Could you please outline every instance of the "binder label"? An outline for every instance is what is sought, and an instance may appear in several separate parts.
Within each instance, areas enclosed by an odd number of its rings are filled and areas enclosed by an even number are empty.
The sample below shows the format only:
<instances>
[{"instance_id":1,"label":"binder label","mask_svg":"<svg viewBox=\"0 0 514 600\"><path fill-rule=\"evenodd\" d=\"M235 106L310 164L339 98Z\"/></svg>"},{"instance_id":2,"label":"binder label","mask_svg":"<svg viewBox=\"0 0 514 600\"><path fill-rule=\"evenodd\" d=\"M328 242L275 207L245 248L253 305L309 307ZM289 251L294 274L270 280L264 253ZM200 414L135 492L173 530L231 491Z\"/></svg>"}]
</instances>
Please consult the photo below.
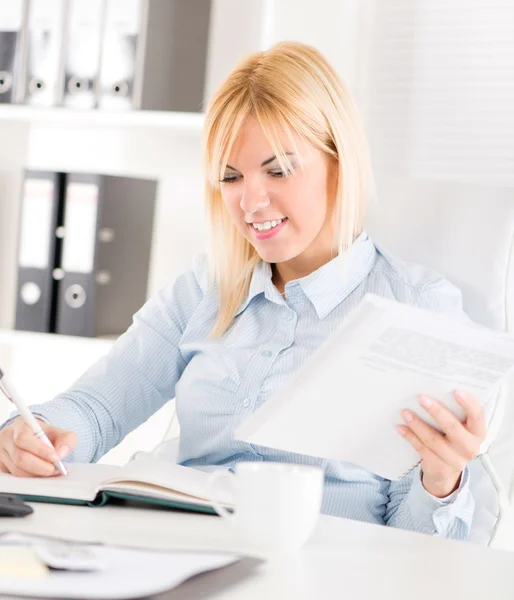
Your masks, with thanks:
<instances>
[{"instance_id":1,"label":"binder label","mask_svg":"<svg viewBox=\"0 0 514 600\"><path fill-rule=\"evenodd\" d=\"M21 30L23 21L23 0L10 0L7 2L5 1L0 3L0 19L2 31L17 31Z\"/></svg>"},{"instance_id":2,"label":"binder label","mask_svg":"<svg viewBox=\"0 0 514 600\"><path fill-rule=\"evenodd\" d=\"M49 264L52 229L52 213L53 207L54 185L52 181L47 179L26 179L24 185L20 231L21 235L19 251L19 267L47 268Z\"/></svg>"},{"instance_id":3,"label":"binder label","mask_svg":"<svg viewBox=\"0 0 514 600\"><path fill-rule=\"evenodd\" d=\"M65 217L65 232L62 263L62 267L65 272L84 273L89 273L93 272L97 223L98 202L99 190L97 185L90 183L69 183L66 192Z\"/></svg>"}]
</instances>

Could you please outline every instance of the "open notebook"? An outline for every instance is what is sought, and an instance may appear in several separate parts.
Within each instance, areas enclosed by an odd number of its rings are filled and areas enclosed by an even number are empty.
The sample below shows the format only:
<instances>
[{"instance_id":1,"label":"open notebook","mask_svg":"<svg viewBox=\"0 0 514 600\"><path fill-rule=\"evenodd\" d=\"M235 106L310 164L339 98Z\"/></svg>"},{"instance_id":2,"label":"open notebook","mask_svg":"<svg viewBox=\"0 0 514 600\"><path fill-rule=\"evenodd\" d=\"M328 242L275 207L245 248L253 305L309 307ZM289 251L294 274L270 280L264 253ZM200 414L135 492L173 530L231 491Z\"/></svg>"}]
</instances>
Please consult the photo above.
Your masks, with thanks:
<instances>
[{"instance_id":1,"label":"open notebook","mask_svg":"<svg viewBox=\"0 0 514 600\"><path fill-rule=\"evenodd\" d=\"M85 504L91 506L103 506L112 498L142 501L178 509L215 514L209 499L208 473L162 460L153 458L132 461L122 467L99 464L67 464L68 475L48 478L22 478L0 473L0 493L10 493L18 495L29 501L50 502L72 504ZM230 507L229 494L224 498L222 489L215 499Z\"/></svg>"}]
</instances>

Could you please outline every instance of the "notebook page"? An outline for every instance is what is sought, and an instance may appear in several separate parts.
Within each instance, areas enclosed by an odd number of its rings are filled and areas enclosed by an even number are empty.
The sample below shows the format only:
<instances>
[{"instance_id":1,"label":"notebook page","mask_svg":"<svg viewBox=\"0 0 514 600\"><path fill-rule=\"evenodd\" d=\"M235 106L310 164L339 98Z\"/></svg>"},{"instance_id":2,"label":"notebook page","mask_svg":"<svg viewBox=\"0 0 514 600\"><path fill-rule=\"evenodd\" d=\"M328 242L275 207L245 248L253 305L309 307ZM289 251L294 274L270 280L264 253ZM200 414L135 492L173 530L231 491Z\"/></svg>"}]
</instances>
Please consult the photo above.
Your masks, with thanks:
<instances>
[{"instance_id":1,"label":"notebook page","mask_svg":"<svg viewBox=\"0 0 514 600\"><path fill-rule=\"evenodd\" d=\"M164 460L151 457L146 457L127 463L121 470L102 484L101 489L115 491L119 489L127 492L132 490L136 493L143 493L146 489L149 495L157 493L159 498L166 497L173 499L187 500L187 498L203 500L208 502L210 496L209 487L209 480L210 474L190 467L186 467ZM220 490L221 498L217 495L217 499L222 502L230 503L230 495Z\"/></svg>"},{"instance_id":2,"label":"notebook page","mask_svg":"<svg viewBox=\"0 0 514 600\"><path fill-rule=\"evenodd\" d=\"M26 496L35 496L75 500L90 501L94 500L102 481L113 476L121 469L117 466L98 464L72 464L66 464L68 475L45 478L39 477L16 477L6 474L0 474L0 492L18 494Z\"/></svg>"}]
</instances>

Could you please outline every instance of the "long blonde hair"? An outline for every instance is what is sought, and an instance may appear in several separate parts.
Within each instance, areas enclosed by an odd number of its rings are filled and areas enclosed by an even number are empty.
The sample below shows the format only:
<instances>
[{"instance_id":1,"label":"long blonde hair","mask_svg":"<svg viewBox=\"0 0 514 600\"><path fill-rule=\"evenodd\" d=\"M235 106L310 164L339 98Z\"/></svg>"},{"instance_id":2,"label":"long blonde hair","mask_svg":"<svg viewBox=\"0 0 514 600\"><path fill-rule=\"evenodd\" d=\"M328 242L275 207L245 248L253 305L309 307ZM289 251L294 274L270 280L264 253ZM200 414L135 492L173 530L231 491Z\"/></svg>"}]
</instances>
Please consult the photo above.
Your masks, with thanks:
<instances>
[{"instance_id":1,"label":"long blonde hair","mask_svg":"<svg viewBox=\"0 0 514 600\"><path fill-rule=\"evenodd\" d=\"M209 101L206 111L203 142L204 164L206 176L206 206L209 225L210 246L209 261L210 280L217 288L219 296L219 311L211 336L220 336L228 329L238 309L246 297L254 268L261 260L256 251L237 229L222 200L220 186L233 144L244 121L250 116L257 118L283 170L287 171L291 165L279 139L278 130L292 131L338 161L338 178L335 202L333 206L335 245L339 254L343 254L352 244L356 236L361 232L367 200L374 195L374 184L370 157L359 112L352 97L340 77L321 52L311 46L297 42L280 42L268 50L256 52L243 59L225 79Z\"/></svg>"}]
</instances>

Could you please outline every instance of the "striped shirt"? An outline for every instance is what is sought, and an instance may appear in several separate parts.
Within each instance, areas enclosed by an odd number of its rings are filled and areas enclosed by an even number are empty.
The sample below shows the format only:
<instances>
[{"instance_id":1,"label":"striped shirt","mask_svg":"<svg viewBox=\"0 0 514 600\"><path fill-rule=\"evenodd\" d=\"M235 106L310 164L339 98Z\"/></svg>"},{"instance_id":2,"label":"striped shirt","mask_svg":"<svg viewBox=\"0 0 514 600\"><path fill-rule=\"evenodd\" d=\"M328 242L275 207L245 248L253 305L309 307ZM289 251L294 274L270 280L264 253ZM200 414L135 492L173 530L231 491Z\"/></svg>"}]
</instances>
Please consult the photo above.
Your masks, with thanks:
<instances>
[{"instance_id":1,"label":"striped shirt","mask_svg":"<svg viewBox=\"0 0 514 600\"><path fill-rule=\"evenodd\" d=\"M273 283L270 263L262 262L254 269L248 294L228 331L220 339L209 339L219 308L217 293L207 287L207 263L205 255L198 257L194 266L150 299L134 317L133 324L116 342L107 356L99 360L68 390L51 401L32 409L56 426L75 431L80 440L68 460L84 462L96 461L174 396L181 430L179 460L185 466L222 465L231 469L239 461L280 461L322 466L325 472L323 513L458 539L467 538L474 510L474 502L469 487L469 469L465 470L459 489L446 499L433 498L422 486L419 467L399 481L391 482L352 464L294 454L256 446L233 439L236 427L271 396L298 369L368 292L444 313L463 317L461 292L437 273L425 267L396 259L378 246L363 232L351 248L344 268L338 256L308 276L286 283L284 299Z\"/></svg>"}]
</instances>

